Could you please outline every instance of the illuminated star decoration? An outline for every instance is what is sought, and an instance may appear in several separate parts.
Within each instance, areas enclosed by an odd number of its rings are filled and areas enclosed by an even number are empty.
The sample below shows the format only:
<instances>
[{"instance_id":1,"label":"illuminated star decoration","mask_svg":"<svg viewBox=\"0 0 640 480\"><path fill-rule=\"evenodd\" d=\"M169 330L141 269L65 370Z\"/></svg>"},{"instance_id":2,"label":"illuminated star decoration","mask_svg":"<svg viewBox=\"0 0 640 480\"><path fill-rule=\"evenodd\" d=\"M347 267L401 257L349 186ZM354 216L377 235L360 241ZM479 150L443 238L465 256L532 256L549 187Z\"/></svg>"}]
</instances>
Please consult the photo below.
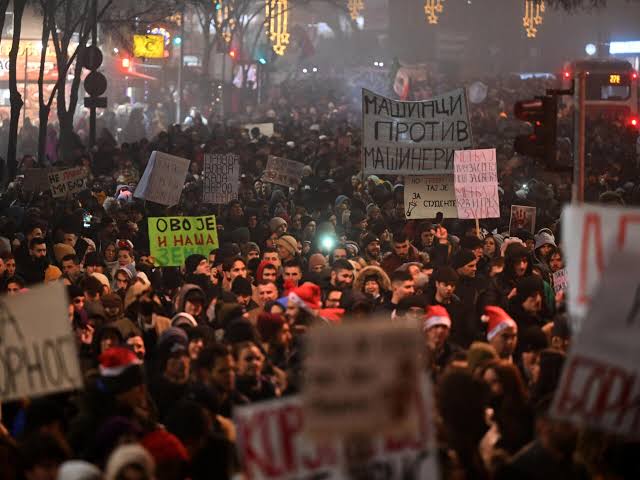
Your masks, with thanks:
<instances>
[{"instance_id":1,"label":"illuminated star decoration","mask_svg":"<svg viewBox=\"0 0 640 480\"><path fill-rule=\"evenodd\" d=\"M361 14L361 12L364 8L364 0L348 0L348 8L351 18L355 21Z\"/></svg>"},{"instance_id":2,"label":"illuminated star decoration","mask_svg":"<svg viewBox=\"0 0 640 480\"><path fill-rule=\"evenodd\" d=\"M424 7L424 9L428 23L431 24L438 24L438 14L443 13L443 6L442 2L445 0L426 0Z\"/></svg>"},{"instance_id":3,"label":"illuminated star decoration","mask_svg":"<svg viewBox=\"0 0 640 480\"><path fill-rule=\"evenodd\" d=\"M537 33L537 27L542 24L543 20L542 14L545 12L545 5L544 0L525 0L525 11L523 19L523 24L528 38L535 38Z\"/></svg>"},{"instance_id":4,"label":"illuminated star decoration","mask_svg":"<svg viewBox=\"0 0 640 480\"><path fill-rule=\"evenodd\" d=\"M288 0L266 0L266 20L268 23L268 34L272 44L273 51L278 55L283 55L289 43L290 37L288 30Z\"/></svg>"}]
</instances>

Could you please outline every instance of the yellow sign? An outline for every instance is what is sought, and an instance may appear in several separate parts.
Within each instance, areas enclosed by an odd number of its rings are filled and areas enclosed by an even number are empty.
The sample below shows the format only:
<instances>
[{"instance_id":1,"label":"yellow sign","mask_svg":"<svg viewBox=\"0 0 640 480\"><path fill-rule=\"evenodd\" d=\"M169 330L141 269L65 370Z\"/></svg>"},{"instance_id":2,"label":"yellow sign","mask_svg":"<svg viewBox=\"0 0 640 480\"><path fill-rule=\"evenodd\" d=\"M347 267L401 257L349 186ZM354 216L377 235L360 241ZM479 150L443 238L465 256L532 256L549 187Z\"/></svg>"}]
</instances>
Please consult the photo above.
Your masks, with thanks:
<instances>
[{"instance_id":1,"label":"yellow sign","mask_svg":"<svg viewBox=\"0 0 640 480\"><path fill-rule=\"evenodd\" d=\"M162 35L150 34L145 35L134 35L133 50L134 57L143 58L164 58L164 38Z\"/></svg>"},{"instance_id":2,"label":"yellow sign","mask_svg":"<svg viewBox=\"0 0 640 480\"><path fill-rule=\"evenodd\" d=\"M621 82L621 76L618 74L611 74L609 77L609 83L612 84L620 84Z\"/></svg>"}]
</instances>

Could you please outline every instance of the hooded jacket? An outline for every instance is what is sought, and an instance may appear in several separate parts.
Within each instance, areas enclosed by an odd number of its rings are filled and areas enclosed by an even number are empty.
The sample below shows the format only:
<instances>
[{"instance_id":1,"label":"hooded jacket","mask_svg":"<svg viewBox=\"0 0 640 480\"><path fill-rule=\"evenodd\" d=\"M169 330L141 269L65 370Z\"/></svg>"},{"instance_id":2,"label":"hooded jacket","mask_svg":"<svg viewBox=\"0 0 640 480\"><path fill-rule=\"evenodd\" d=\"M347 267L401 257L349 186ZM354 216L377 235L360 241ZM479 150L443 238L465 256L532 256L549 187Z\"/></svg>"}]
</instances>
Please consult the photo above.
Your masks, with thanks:
<instances>
[{"instance_id":1,"label":"hooded jacket","mask_svg":"<svg viewBox=\"0 0 640 480\"><path fill-rule=\"evenodd\" d=\"M354 282L353 289L357 291L363 292L367 277L373 276L377 277L381 292L381 296L384 296L385 292L391 291L391 283L388 275L382 268L375 266L368 266L361 270Z\"/></svg>"},{"instance_id":2,"label":"hooded jacket","mask_svg":"<svg viewBox=\"0 0 640 480\"><path fill-rule=\"evenodd\" d=\"M509 305L508 296L516 286L517 277L514 268L515 261L520 258L526 258L528 262L527 268L523 277L532 275L532 257L528 250L521 243L513 243L507 246L504 256L505 260L504 270L493 278L487 289L481 297L479 304L479 311L484 311L484 307L490 305L495 305L507 310Z\"/></svg>"}]
</instances>

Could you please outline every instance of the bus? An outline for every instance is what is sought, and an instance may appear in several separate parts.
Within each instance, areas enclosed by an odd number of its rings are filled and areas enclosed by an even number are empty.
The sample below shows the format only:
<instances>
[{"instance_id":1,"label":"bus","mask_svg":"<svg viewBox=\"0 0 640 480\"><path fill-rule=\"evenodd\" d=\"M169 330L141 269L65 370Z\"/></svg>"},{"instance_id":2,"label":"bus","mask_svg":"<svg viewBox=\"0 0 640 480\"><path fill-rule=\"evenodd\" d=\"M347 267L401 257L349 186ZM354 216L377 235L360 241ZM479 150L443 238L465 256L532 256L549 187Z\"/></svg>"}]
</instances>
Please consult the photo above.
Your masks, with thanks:
<instances>
[{"instance_id":1,"label":"bus","mask_svg":"<svg viewBox=\"0 0 640 480\"><path fill-rule=\"evenodd\" d=\"M578 60L566 64L561 75L561 88L570 89L577 74L582 72L586 73L586 116L604 116L619 120L632 127L640 128L638 88L638 74L628 61L612 58ZM565 97L565 103L571 106L573 98Z\"/></svg>"}]
</instances>

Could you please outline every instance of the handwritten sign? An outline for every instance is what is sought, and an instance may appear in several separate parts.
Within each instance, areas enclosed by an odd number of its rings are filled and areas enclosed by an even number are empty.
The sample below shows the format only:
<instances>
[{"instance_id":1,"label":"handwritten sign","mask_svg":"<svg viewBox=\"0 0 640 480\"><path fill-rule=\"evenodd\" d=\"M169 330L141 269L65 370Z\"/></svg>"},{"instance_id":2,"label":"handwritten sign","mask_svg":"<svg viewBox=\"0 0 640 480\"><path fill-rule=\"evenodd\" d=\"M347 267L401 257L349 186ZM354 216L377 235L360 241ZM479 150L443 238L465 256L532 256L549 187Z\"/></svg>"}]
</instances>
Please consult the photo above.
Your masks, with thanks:
<instances>
[{"instance_id":1,"label":"handwritten sign","mask_svg":"<svg viewBox=\"0 0 640 480\"><path fill-rule=\"evenodd\" d=\"M584 317L591 302L592 294L599 283L603 272L612 256L625 252L640 253L640 209L634 209L586 205L576 206L570 205L565 207L562 216L562 238L566 245L565 253L568 278L568 296L567 307L572 318L576 323L576 328L579 328L579 320Z\"/></svg>"},{"instance_id":2,"label":"handwritten sign","mask_svg":"<svg viewBox=\"0 0 640 480\"><path fill-rule=\"evenodd\" d=\"M304 164L302 163L271 155L268 158L267 165L262 177L263 181L290 187L294 187L300 184Z\"/></svg>"},{"instance_id":3,"label":"handwritten sign","mask_svg":"<svg viewBox=\"0 0 640 480\"><path fill-rule=\"evenodd\" d=\"M557 293L562 292L566 292L568 284L568 279L567 270L564 268L553 273L552 279L553 281L554 292Z\"/></svg>"},{"instance_id":4,"label":"handwritten sign","mask_svg":"<svg viewBox=\"0 0 640 480\"><path fill-rule=\"evenodd\" d=\"M274 134L274 123L258 123L256 124L245 124L241 127L246 130L250 133L252 129L257 127L260 131L260 135L263 135L271 138Z\"/></svg>"},{"instance_id":5,"label":"handwritten sign","mask_svg":"<svg viewBox=\"0 0 640 480\"><path fill-rule=\"evenodd\" d=\"M156 260L157 266L181 266L189 255L200 254L208 257L210 251L219 248L215 215L197 217L149 217L148 222L150 249L150 253Z\"/></svg>"},{"instance_id":6,"label":"handwritten sign","mask_svg":"<svg viewBox=\"0 0 640 480\"><path fill-rule=\"evenodd\" d=\"M562 376L553 401L551 412L555 417L569 421L579 426L587 426L610 433L640 439L640 351L637 346L640 341L640 281L633 274L640 266L640 254L625 252L612 257L595 292L598 301L592 302L581 329L572 341L572 347L564 367Z\"/></svg>"},{"instance_id":7,"label":"handwritten sign","mask_svg":"<svg viewBox=\"0 0 640 480\"><path fill-rule=\"evenodd\" d=\"M483 149L479 150L455 151L455 170L454 178L458 218L465 219L500 218L500 212L497 177L496 156L496 149Z\"/></svg>"},{"instance_id":8,"label":"handwritten sign","mask_svg":"<svg viewBox=\"0 0 640 480\"><path fill-rule=\"evenodd\" d=\"M407 398L411 398L417 385L418 360L420 349L420 339L416 326L392 324L374 321L364 324L346 324L336 328L318 328L310 330L305 365L306 375L303 396L307 428L310 433L319 437L343 434L414 433L415 423L415 410L408 408Z\"/></svg>"},{"instance_id":9,"label":"handwritten sign","mask_svg":"<svg viewBox=\"0 0 640 480\"><path fill-rule=\"evenodd\" d=\"M362 161L365 174L393 174L402 175L449 174L453 173L454 151L472 148L472 136L465 89L459 89L431 99L415 102L396 101L363 89L362 93L363 133Z\"/></svg>"},{"instance_id":10,"label":"handwritten sign","mask_svg":"<svg viewBox=\"0 0 640 480\"><path fill-rule=\"evenodd\" d=\"M415 176L407 177L405 184L404 197L405 213L407 219L434 219L438 213L442 212L444 218L457 218L457 213L453 175L435 175L433 176Z\"/></svg>"},{"instance_id":11,"label":"handwritten sign","mask_svg":"<svg viewBox=\"0 0 640 480\"><path fill-rule=\"evenodd\" d=\"M139 198L169 206L176 205L179 201L187 173L190 165L190 161L186 159L153 150L142 177L134 193L134 197Z\"/></svg>"},{"instance_id":12,"label":"handwritten sign","mask_svg":"<svg viewBox=\"0 0 640 480\"><path fill-rule=\"evenodd\" d=\"M206 203L221 204L225 204L238 197L240 171L239 156L234 154L206 154L204 160L203 183L203 201Z\"/></svg>"},{"instance_id":13,"label":"handwritten sign","mask_svg":"<svg viewBox=\"0 0 640 480\"><path fill-rule=\"evenodd\" d=\"M536 217L536 207L516 205L511 205L511 211L509 233L510 236L514 236L520 230L524 230L530 232L531 234L535 234Z\"/></svg>"},{"instance_id":14,"label":"handwritten sign","mask_svg":"<svg viewBox=\"0 0 640 480\"><path fill-rule=\"evenodd\" d=\"M82 387L82 377L79 366L75 340L69 319L68 312L67 294L63 284L58 282L45 286L37 286L24 293L13 296L3 296L0 302L0 379L0 401L4 402L25 397L37 396L74 389Z\"/></svg>"},{"instance_id":15,"label":"handwritten sign","mask_svg":"<svg viewBox=\"0 0 640 480\"><path fill-rule=\"evenodd\" d=\"M420 413L418 431L415 435L403 436L384 436L377 434L367 438L367 448L368 458L354 466L349 450L351 445L342 439L333 439L322 442L315 441L305 433L307 420L301 397L293 396L267 402L262 402L234 408L234 417L238 438L238 448L247 480L277 480L312 479L336 480L350 478L349 471L355 468L361 475L352 478L400 480L439 479L434 437L431 388L428 378L421 378L420 397L406 398L406 403L415 404Z\"/></svg>"},{"instance_id":16,"label":"handwritten sign","mask_svg":"<svg viewBox=\"0 0 640 480\"><path fill-rule=\"evenodd\" d=\"M86 189L86 177L82 167L77 167L48 173L49 184L53 198L61 198L82 191Z\"/></svg>"}]
</instances>

